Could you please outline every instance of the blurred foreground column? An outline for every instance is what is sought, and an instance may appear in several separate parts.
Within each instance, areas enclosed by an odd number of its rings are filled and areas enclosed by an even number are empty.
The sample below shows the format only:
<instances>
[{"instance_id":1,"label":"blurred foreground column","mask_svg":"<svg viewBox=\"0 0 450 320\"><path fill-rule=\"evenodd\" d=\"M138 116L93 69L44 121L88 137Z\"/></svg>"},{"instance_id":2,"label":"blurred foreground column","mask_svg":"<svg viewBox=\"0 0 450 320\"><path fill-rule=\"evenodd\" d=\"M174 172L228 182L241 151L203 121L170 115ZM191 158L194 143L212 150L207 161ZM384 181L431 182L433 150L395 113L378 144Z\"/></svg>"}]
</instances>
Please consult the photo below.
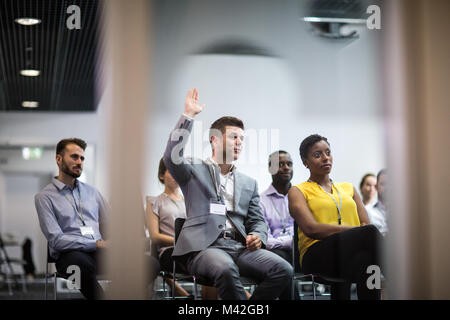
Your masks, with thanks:
<instances>
[{"instance_id":1,"label":"blurred foreground column","mask_svg":"<svg viewBox=\"0 0 450 320\"><path fill-rule=\"evenodd\" d=\"M391 183L390 201L392 205L387 250L387 260L389 267L389 299L450 299L450 279L448 275L450 268L450 213L450 204L448 190L450 178L450 150L448 141L450 112L450 44L448 40L450 4L449 0L397 0L387 2L382 17L382 28L384 40L383 53L385 72L385 113L387 117L387 137L389 172Z\"/></svg>"},{"instance_id":2,"label":"blurred foreground column","mask_svg":"<svg viewBox=\"0 0 450 320\"><path fill-rule=\"evenodd\" d=\"M107 294L108 299L143 299L147 297L148 273L144 253L144 212L142 194L142 180L145 176L144 171L147 111L149 107L150 71L150 9L146 0L125 1L121 0L104 0L104 19L103 24L105 43L103 59L105 94L105 120L106 154L105 172L108 176L109 194L112 210L109 232L111 241L106 264L108 274L112 282Z\"/></svg>"}]
</instances>

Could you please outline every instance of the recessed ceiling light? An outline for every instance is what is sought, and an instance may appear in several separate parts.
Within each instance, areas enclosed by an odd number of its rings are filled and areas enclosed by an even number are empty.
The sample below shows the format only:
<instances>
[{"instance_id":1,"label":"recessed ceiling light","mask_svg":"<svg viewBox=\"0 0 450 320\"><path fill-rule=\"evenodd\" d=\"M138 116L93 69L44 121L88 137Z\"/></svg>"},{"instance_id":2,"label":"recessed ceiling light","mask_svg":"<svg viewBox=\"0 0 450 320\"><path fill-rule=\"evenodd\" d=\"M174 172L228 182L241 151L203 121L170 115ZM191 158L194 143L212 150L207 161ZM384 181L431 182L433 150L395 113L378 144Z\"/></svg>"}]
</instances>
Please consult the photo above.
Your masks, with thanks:
<instances>
[{"instance_id":1,"label":"recessed ceiling light","mask_svg":"<svg viewBox=\"0 0 450 320\"><path fill-rule=\"evenodd\" d=\"M15 22L19 24L27 26L39 24L41 21L40 19L32 18L18 18L14 20L16 21Z\"/></svg>"},{"instance_id":2,"label":"recessed ceiling light","mask_svg":"<svg viewBox=\"0 0 450 320\"><path fill-rule=\"evenodd\" d=\"M22 103L22 107L27 108L34 108L38 107L38 102L36 101L23 101Z\"/></svg>"},{"instance_id":3,"label":"recessed ceiling light","mask_svg":"<svg viewBox=\"0 0 450 320\"><path fill-rule=\"evenodd\" d=\"M28 76L32 77L39 76L40 72L39 70L29 69L25 69L20 71L20 74L24 76Z\"/></svg>"}]
</instances>

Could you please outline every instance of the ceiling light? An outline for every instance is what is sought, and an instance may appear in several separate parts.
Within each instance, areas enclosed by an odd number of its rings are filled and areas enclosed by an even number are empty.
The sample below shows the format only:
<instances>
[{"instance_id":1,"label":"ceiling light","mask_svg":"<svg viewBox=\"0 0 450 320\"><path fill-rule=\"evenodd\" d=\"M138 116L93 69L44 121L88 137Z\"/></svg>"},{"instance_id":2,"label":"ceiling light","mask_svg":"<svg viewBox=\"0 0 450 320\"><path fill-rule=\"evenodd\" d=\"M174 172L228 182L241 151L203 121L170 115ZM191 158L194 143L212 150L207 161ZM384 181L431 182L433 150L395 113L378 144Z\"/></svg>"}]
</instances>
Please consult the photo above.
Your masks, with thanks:
<instances>
[{"instance_id":1,"label":"ceiling light","mask_svg":"<svg viewBox=\"0 0 450 320\"><path fill-rule=\"evenodd\" d=\"M29 69L23 69L25 70L21 70L20 73L23 76L28 76L32 77L39 76L40 72L39 70Z\"/></svg>"},{"instance_id":2,"label":"ceiling light","mask_svg":"<svg viewBox=\"0 0 450 320\"><path fill-rule=\"evenodd\" d=\"M38 102L36 101L23 101L22 103L22 107L27 108L34 108L38 107Z\"/></svg>"},{"instance_id":3,"label":"ceiling light","mask_svg":"<svg viewBox=\"0 0 450 320\"><path fill-rule=\"evenodd\" d=\"M32 18L17 18L19 19L15 19L15 22L19 24L27 26L39 24L41 21L40 19Z\"/></svg>"}]
</instances>

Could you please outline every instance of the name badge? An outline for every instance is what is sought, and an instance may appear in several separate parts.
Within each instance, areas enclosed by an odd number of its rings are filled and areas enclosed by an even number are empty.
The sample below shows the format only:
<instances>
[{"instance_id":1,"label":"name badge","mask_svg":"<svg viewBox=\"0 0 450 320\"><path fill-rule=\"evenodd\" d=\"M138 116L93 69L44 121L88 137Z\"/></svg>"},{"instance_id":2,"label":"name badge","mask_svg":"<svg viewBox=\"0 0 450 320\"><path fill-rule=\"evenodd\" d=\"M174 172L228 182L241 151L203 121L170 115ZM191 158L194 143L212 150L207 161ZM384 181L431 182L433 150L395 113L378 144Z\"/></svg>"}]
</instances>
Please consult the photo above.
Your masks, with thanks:
<instances>
[{"instance_id":1,"label":"name badge","mask_svg":"<svg viewBox=\"0 0 450 320\"><path fill-rule=\"evenodd\" d=\"M224 204L215 202L211 202L210 205L210 212L211 214L226 215L226 207Z\"/></svg>"},{"instance_id":2,"label":"name badge","mask_svg":"<svg viewBox=\"0 0 450 320\"><path fill-rule=\"evenodd\" d=\"M86 235L94 235L94 231L92 227L88 226L82 226L80 227L81 233L83 236Z\"/></svg>"}]
</instances>

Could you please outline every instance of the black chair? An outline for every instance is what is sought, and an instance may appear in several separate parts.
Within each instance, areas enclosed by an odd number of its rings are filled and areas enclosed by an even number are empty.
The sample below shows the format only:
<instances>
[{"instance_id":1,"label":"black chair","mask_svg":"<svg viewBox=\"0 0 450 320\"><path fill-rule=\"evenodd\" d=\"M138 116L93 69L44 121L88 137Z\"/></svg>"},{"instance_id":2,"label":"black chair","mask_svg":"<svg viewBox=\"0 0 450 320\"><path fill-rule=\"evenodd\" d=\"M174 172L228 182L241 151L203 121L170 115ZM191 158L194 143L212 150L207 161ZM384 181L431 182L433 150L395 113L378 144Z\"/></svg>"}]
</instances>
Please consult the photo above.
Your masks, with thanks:
<instances>
[{"instance_id":1,"label":"black chair","mask_svg":"<svg viewBox=\"0 0 450 320\"><path fill-rule=\"evenodd\" d=\"M327 285L331 285L339 283L345 283L349 281L343 279L337 278L333 278L325 276L318 274L304 274L301 269L299 258L298 243L298 226L296 222L294 222L294 232L292 248L292 263L294 270L293 282L292 291L292 296L294 299L294 286L296 285L296 281L300 280L302 284L311 284L313 293L313 300L317 300L316 283ZM301 288L300 291L301 294Z\"/></svg>"},{"instance_id":2,"label":"black chair","mask_svg":"<svg viewBox=\"0 0 450 320\"><path fill-rule=\"evenodd\" d=\"M9 245L14 246L19 245L14 241L8 242L4 242L0 234L0 274L3 274L6 282L8 286L9 295L13 295L13 291L12 288L11 283L8 279L8 276L10 276L15 285L18 285L18 281L11 264L19 265L23 268L24 265L26 265L26 261L22 259L14 258L10 258L5 247ZM22 285L22 289L25 294L27 291L26 284L26 280L24 274L21 274ZM3 272L3 266L6 266L7 271Z\"/></svg>"},{"instance_id":3,"label":"black chair","mask_svg":"<svg viewBox=\"0 0 450 320\"><path fill-rule=\"evenodd\" d=\"M48 288L48 278L53 277L54 281L53 296L53 300L57 300L57 278L67 279L67 276L58 272L55 265L55 267L55 271L51 274L49 274L49 264L53 263L56 264L56 260L55 259L51 257L48 244L47 245L47 260L46 264L45 285L45 299L46 301L48 297L47 290L48 292L47 286ZM107 275L101 275L97 274L97 280L99 284L103 287L102 284L105 286L109 285L112 282L105 276Z\"/></svg>"},{"instance_id":4,"label":"black chair","mask_svg":"<svg viewBox=\"0 0 450 320\"><path fill-rule=\"evenodd\" d=\"M64 276L58 273L58 271L54 271L50 276L49 271L49 264L54 263L56 263L56 259L52 258L50 254L48 244L47 247L47 259L46 264L45 285L45 300L47 300L48 296L47 292L48 290L48 278L50 277L54 277L53 300L57 300L57 278L64 278ZM56 270L56 266L55 269Z\"/></svg>"},{"instance_id":5,"label":"black chair","mask_svg":"<svg viewBox=\"0 0 450 320\"><path fill-rule=\"evenodd\" d=\"M187 270L186 267L174 259L173 266L172 274L166 272L163 276L171 277L173 281L172 284L172 299L175 299L175 281L188 281L193 282L194 295L194 299L197 300L199 299L198 295L197 286L198 278L194 275L190 275ZM175 229L174 242L174 246L175 246L185 221L185 218L178 218L175 220L174 231ZM201 279L202 284L208 286L213 286L212 282L208 281L205 279Z\"/></svg>"},{"instance_id":6,"label":"black chair","mask_svg":"<svg viewBox=\"0 0 450 320\"><path fill-rule=\"evenodd\" d=\"M198 277L194 275L190 275L185 267L181 264L174 261L173 266L173 270L172 277L173 275L172 294L172 298L174 298L175 280L191 280L194 284L194 299L198 300L197 288L197 284L213 287L214 283L210 280L202 277ZM185 221L185 218L177 218L175 221L175 229L174 246L175 246ZM241 276L240 279L244 287L252 287L257 285L257 282L252 279L247 277ZM182 273L177 273L177 268L182 269Z\"/></svg>"}]
</instances>

